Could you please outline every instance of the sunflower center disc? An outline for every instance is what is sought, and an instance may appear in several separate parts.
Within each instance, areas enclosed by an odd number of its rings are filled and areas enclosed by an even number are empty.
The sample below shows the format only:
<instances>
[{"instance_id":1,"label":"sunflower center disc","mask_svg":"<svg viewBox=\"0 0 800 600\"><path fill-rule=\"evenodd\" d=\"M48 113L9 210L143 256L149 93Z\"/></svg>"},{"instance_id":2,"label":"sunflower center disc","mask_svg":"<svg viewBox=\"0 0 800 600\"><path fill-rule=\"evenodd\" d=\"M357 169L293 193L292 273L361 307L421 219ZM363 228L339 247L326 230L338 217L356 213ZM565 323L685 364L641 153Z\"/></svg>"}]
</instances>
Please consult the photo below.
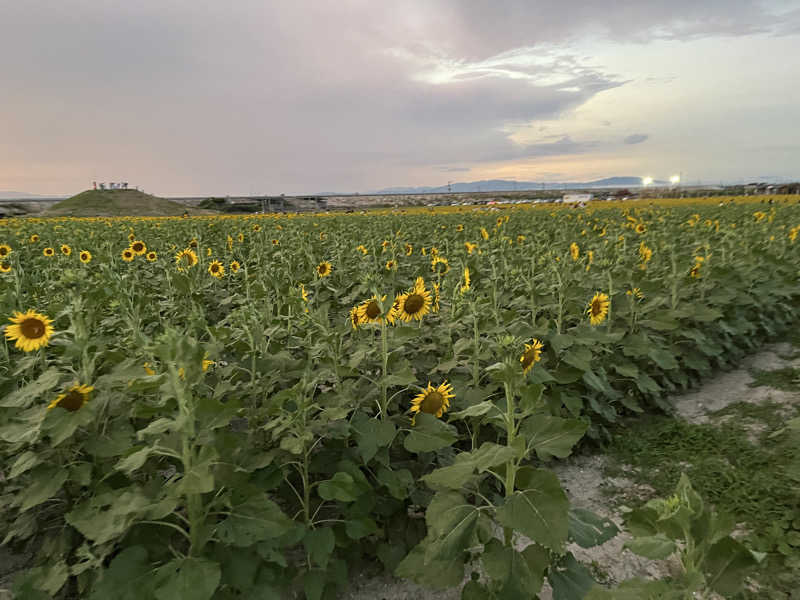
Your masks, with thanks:
<instances>
[{"instance_id":1,"label":"sunflower center disc","mask_svg":"<svg viewBox=\"0 0 800 600\"><path fill-rule=\"evenodd\" d=\"M523 356L522 365L523 369L527 369L534 361L535 355L535 351L531 349L525 352Z\"/></svg>"},{"instance_id":2,"label":"sunflower center disc","mask_svg":"<svg viewBox=\"0 0 800 600\"><path fill-rule=\"evenodd\" d=\"M61 399L57 405L71 412L76 411L81 408L84 402L83 396L79 392L75 391L70 391L62 400Z\"/></svg>"},{"instance_id":3,"label":"sunflower center disc","mask_svg":"<svg viewBox=\"0 0 800 600\"><path fill-rule=\"evenodd\" d=\"M377 318L380 314L380 310L378 306L377 302L373 301L374 302L370 302L366 309L366 314L368 318L373 319Z\"/></svg>"},{"instance_id":4,"label":"sunflower center disc","mask_svg":"<svg viewBox=\"0 0 800 600\"><path fill-rule=\"evenodd\" d=\"M45 326L43 322L38 319L27 319L22 322L20 328L23 335L29 339L34 339L42 337L45 332Z\"/></svg>"},{"instance_id":5,"label":"sunflower center disc","mask_svg":"<svg viewBox=\"0 0 800 600\"><path fill-rule=\"evenodd\" d=\"M406 299L404 308L406 313L413 314L419 312L422 308L424 304L424 298L419 294L412 294Z\"/></svg>"},{"instance_id":6,"label":"sunflower center disc","mask_svg":"<svg viewBox=\"0 0 800 600\"><path fill-rule=\"evenodd\" d=\"M436 415L443 405L444 398L440 392L436 391L431 391L425 396L420 405L420 409L421 411L429 414Z\"/></svg>"},{"instance_id":7,"label":"sunflower center disc","mask_svg":"<svg viewBox=\"0 0 800 600\"><path fill-rule=\"evenodd\" d=\"M601 312L601 307L599 301L596 301L592 303L591 312L592 312L592 316L599 316Z\"/></svg>"}]
</instances>

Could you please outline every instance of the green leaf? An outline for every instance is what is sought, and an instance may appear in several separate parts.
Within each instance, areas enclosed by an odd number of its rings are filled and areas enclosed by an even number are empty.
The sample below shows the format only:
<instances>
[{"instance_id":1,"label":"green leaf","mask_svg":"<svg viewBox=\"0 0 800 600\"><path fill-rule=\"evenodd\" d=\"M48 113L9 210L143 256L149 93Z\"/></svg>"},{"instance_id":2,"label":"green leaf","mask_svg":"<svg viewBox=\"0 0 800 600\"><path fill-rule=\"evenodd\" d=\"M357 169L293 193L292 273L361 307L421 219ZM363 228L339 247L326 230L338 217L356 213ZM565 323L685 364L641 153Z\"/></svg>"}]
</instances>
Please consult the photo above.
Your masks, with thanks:
<instances>
[{"instance_id":1,"label":"green leaf","mask_svg":"<svg viewBox=\"0 0 800 600\"><path fill-rule=\"evenodd\" d=\"M288 532L293 525L293 521L286 516L277 504L269 499L266 494L259 494L231 508L231 514L217 527L217 534L221 542L234 546L245 547L261 541L279 537Z\"/></svg>"},{"instance_id":2,"label":"green leaf","mask_svg":"<svg viewBox=\"0 0 800 600\"><path fill-rule=\"evenodd\" d=\"M486 573L498 589L497 598L501 600L514 600L520 598L535 597L540 590L544 580L543 573L546 563L539 568L532 569L522 553L518 552L513 548L504 546L499 540L493 539L485 545L481 560Z\"/></svg>"},{"instance_id":3,"label":"green leaf","mask_svg":"<svg viewBox=\"0 0 800 600\"><path fill-rule=\"evenodd\" d=\"M461 557L450 560L437 560L425 561L427 541L423 541L414 548L398 565L394 573L397 577L409 579L421 585L434 589L442 590L452 588L460 584L464 577L464 563Z\"/></svg>"},{"instance_id":4,"label":"green leaf","mask_svg":"<svg viewBox=\"0 0 800 600\"><path fill-rule=\"evenodd\" d=\"M144 465L152 450L148 445L133 452L116 464L114 468L130 474Z\"/></svg>"},{"instance_id":5,"label":"green leaf","mask_svg":"<svg viewBox=\"0 0 800 600\"><path fill-rule=\"evenodd\" d=\"M491 401L485 400L469 407L461 411L450 413L449 418L450 421L482 416L486 414L497 406Z\"/></svg>"},{"instance_id":6,"label":"green leaf","mask_svg":"<svg viewBox=\"0 0 800 600\"><path fill-rule=\"evenodd\" d=\"M521 431L535 451L540 460L545 460L552 457L565 458L571 453L571 449L583 436L588 428L588 423L574 419L567 419L543 414L530 417L524 421Z\"/></svg>"},{"instance_id":7,"label":"green leaf","mask_svg":"<svg viewBox=\"0 0 800 600\"><path fill-rule=\"evenodd\" d=\"M584 346L578 346L570 349L562 360L566 363L582 371L590 371L591 367L592 353L591 349Z\"/></svg>"},{"instance_id":8,"label":"green leaf","mask_svg":"<svg viewBox=\"0 0 800 600\"><path fill-rule=\"evenodd\" d=\"M68 471L60 467L54 467L42 466L35 469L30 476L33 481L25 490L20 493L18 500L20 503L20 511L24 512L44 502L58 493L68 476Z\"/></svg>"},{"instance_id":9,"label":"green leaf","mask_svg":"<svg viewBox=\"0 0 800 600\"><path fill-rule=\"evenodd\" d=\"M0 401L0 407L15 408L26 408L45 393L56 387L60 378L60 374L56 368L52 367L44 372L34 381L4 396Z\"/></svg>"},{"instance_id":10,"label":"green leaf","mask_svg":"<svg viewBox=\"0 0 800 600\"><path fill-rule=\"evenodd\" d=\"M7 478L12 479L34 467L41 463L41 454L30 451L26 451L19 455L12 466Z\"/></svg>"},{"instance_id":11,"label":"green leaf","mask_svg":"<svg viewBox=\"0 0 800 600\"><path fill-rule=\"evenodd\" d=\"M582 600L595 583L588 569L578 562L571 553L567 553L559 563L551 568L548 574L548 579L553 590L553 600Z\"/></svg>"},{"instance_id":12,"label":"green leaf","mask_svg":"<svg viewBox=\"0 0 800 600\"><path fill-rule=\"evenodd\" d=\"M376 475L379 482L387 487L391 495L395 498L402 500L408 497L414 485L414 481L412 473L407 469L391 470L384 467L380 467Z\"/></svg>"},{"instance_id":13,"label":"green leaf","mask_svg":"<svg viewBox=\"0 0 800 600\"><path fill-rule=\"evenodd\" d=\"M437 469L421 478L426 483L434 489L441 488L455 490L460 490L469 479L473 476L475 469L474 463L467 461L465 462L458 462L452 465Z\"/></svg>"},{"instance_id":14,"label":"green leaf","mask_svg":"<svg viewBox=\"0 0 800 600\"><path fill-rule=\"evenodd\" d=\"M305 573L303 577L303 587L305 594L307 600L320 600L324 591L326 578L326 572L315 569Z\"/></svg>"},{"instance_id":15,"label":"green leaf","mask_svg":"<svg viewBox=\"0 0 800 600\"><path fill-rule=\"evenodd\" d=\"M65 515L66 521L87 538L97 544L102 544L122 535L137 518L143 518L151 504L150 500L137 489L125 488L94 495L78 505Z\"/></svg>"},{"instance_id":16,"label":"green leaf","mask_svg":"<svg viewBox=\"0 0 800 600\"><path fill-rule=\"evenodd\" d=\"M149 576L152 568L148 559L147 550L141 546L131 546L122 550L111 562L108 568L102 571L99 580L92 587L92 592L88 600L106 600L110 598L117 600L138 600L151 597L154 585L153 578Z\"/></svg>"},{"instance_id":17,"label":"green leaf","mask_svg":"<svg viewBox=\"0 0 800 600\"><path fill-rule=\"evenodd\" d=\"M218 563L204 559L196 558L184 558L173 560L157 570L157 576L160 584L155 593L156 600L210 600L218 587L221 579L221 569Z\"/></svg>"},{"instance_id":18,"label":"green leaf","mask_svg":"<svg viewBox=\"0 0 800 600\"><path fill-rule=\"evenodd\" d=\"M350 519L345 522L345 531L349 538L356 540L378 532L378 527L375 521L368 517L360 517L362 518Z\"/></svg>"},{"instance_id":19,"label":"green leaf","mask_svg":"<svg viewBox=\"0 0 800 600\"><path fill-rule=\"evenodd\" d=\"M639 370L635 364L631 363L624 364L618 364L613 366L617 373L618 373L624 377L634 378L634 379L638 376Z\"/></svg>"},{"instance_id":20,"label":"green leaf","mask_svg":"<svg viewBox=\"0 0 800 600\"><path fill-rule=\"evenodd\" d=\"M679 365L674 356L673 353L666 349L662 348L654 348L647 354L661 369L668 370L679 368Z\"/></svg>"},{"instance_id":21,"label":"green leaf","mask_svg":"<svg viewBox=\"0 0 800 600\"><path fill-rule=\"evenodd\" d=\"M394 424L390 422L370 418L360 412L353 420L352 427L355 432L355 440L362 458L365 463L369 462L375 455L379 448L389 446L394 438L396 433L396 428Z\"/></svg>"},{"instance_id":22,"label":"green leaf","mask_svg":"<svg viewBox=\"0 0 800 600\"><path fill-rule=\"evenodd\" d=\"M586 600L682 600L685 596L683 591L674 589L668 582L662 580L654 581L635 578L623 582L616 588L608 590L595 585L586 596Z\"/></svg>"},{"instance_id":23,"label":"green leaf","mask_svg":"<svg viewBox=\"0 0 800 600\"><path fill-rule=\"evenodd\" d=\"M425 552L425 563L451 559L462 556L469 544L470 539L475 529L479 513L476 507L469 503L457 492L440 492L435 495L427 509L425 518L428 525L430 541Z\"/></svg>"},{"instance_id":24,"label":"green leaf","mask_svg":"<svg viewBox=\"0 0 800 600\"><path fill-rule=\"evenodd\" d=\"M742 581L751 569L756 566L757 562L750 551L741 544L730 537L725 537L711 547L702 566L708 585L717 592L727 597L739 592L742 588Z\"/></svg>"},{"instance_id":25,"label":"green leaf","mask_svg":"<svg viewBox=\"0 0 800 600\"><path fill-rule=\"evenodd\" d=\"M517 483L521 490L516 490L496 512L498 522L505 527L515 529L538 544L556 551L562 550L568 534L568 515L569 503L556 475L549 470L524 467L517 472Z\"/></svg>"},{"instance_id":26,"label":"green leaf","mask_svg":"<svg viewBox=\"0 0 800 600\"><path fill-rule=\"evenodd\" d=\"M434 451L449 446L458 439L454 429L433 416L423 413L416 414L415 424L411 432L404 440L404 448L410 452L417 453Z\"/></svg>"},{"instance_id":27,"label":"green leaf","mask_svg":"<svg viewBox=\"0 0 800 600\"><path fill-rule=\"evenodd\" d=\"M337 500L343 502L352 502L356 500L361 493L360 489L350 474L343 472L337 472L330 480L322 481L319 485L318 490L319 496L326 500Z\"/></svg>"},{"instance_id":28,"label":"green leaf","mask_svg":"<svg viewBox=\"0 0 800 600\"><path fill-rule=\"evenodd\" d=\"M673 540L672 540L662 533L651 536L636 537L626 542L624 546L636 554L654 560L667 558L675 552L677 548Z\"/></svg>"},{"instance_id":29,"label":"green leaf","mask_svg":"<svg viewBox=\"0 0 800 600\"><path fill-rule=\"evenodd\" d=\"M308 530L303 540L303 544L312 561L324 569L327 568L328 563L335 546L335 536L332 528L328 527L322 527Z\"/></svg>"},{"instance_id":30,"label":"green leaf","mask_svg":"<svg viewBox=\"0 0 800 600\"><path fill-rule=\"evenodd\" d=\"M606 519L588 510L579 508L574 508L569 510L569 539L573 541L583 548L588 548L600 545L614 537L619 533L619 529L610 519Z\"/></svg>"}]
</instances>

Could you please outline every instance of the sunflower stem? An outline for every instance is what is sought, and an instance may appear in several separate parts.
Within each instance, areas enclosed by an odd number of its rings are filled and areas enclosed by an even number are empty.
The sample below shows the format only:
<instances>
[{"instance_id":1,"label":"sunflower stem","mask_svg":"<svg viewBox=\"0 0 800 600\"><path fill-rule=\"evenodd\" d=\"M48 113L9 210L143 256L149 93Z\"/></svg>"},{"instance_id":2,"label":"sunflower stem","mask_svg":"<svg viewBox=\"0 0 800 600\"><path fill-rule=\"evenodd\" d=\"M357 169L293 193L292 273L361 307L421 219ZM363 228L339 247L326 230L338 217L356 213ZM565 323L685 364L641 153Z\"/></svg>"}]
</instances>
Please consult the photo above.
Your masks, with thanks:
<instances>
[{"instance_id":1,"label":"sunflower stem","mask_svg":"<svg viewBox=\"0 0 800 600\"><path fill-rule=\"evenodd\" d=\"M381 401L380 416L382 421L386 421L387 417L388 404L387 397L388 354L387 326L385 317L381 321L381 341L382 363L381 396Z\"/></svg>"},{"instance_id":2,"label":"sunflower stem","mask_svg":"<svg viewBox=\"0 0 800 600\"><path fill-rule=\"evenodd\" d=\"M509 384L505 381L504 386L506 401L506 413L505 420L507 437L507 447L513 448L515 440L516 429L515 416L515 407L514 396ZM505 497L508 498L514 493L517 464L515 459L511 459L506 462L506 468L504 488L505 488ZM513 535L513 528L504 528L505 545L511 548Z\"/></svg>"}]
</instances>

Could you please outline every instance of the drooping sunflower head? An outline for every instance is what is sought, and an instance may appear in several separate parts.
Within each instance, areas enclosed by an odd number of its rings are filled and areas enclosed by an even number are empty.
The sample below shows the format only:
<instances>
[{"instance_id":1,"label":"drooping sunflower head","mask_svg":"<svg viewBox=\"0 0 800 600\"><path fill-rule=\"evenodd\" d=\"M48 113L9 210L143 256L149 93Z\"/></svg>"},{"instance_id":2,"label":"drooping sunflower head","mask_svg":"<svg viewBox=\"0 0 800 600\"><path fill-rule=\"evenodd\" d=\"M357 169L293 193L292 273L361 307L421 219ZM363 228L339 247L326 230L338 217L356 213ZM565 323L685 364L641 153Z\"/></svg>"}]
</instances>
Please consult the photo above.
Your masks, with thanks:
<instances>
[{"instance_id":1,"label":"drooping sunflower head","mask_svg":"<svg viewBox=\"0 0 800 600\"><path fill-rule=\"evenodd\" d=\"M5 244L0 244L0 258L4 258L8 256L12 251L12 249L9 245Z\"/></svg>"},{"instance_id":2,"label":"drooping sunflower head","mask_svg":"<svg viewBox=\"0 0 800 600\"><path fill-rule=\"evenodd\" d=\"M432 271L437 273L441 275L446 274L450 268L448 260L446 258L439 256L434 256L431 265Z\"/></svg>"},{"instance_id":3,"label":"drooping sunflower head","mask_svg":"<svg viewBox=\"0 0 800 600\"><path fill-rule=\"evenodd\" d=\"M580 255L580 250L578 245L574 242L570 244L570 254L573 261L577 261Z\"/></svg>"},{"instance_id":4,"label":"drooping sunflower head","mask_svg":"<svg viewBox=\"0 0 800 600\"><path fill-rule=\"evenodd\" d=\"M317 265L316 269L319 277L325 277L330 275L332 271L332 267L331 263L327 261L323 261Z\"/></svg>"},{"instance_id":5,"label":"drooping sunflower head","mask_svg":"<svg viewBox=\"0 0 800 600\"><path fill-rule=\"evenodd\" d=\"M198 246L198 242L196 238L194 238L189 242L188 246L192 249L196 249Z\"/></svg>"},{"instance_id":6,"label":"drooping sunflower head","mask_svg":"<svg viewBox=\"0 0 800 600\"><path fill-rule=\"evenodd\" d=\"M304 286L305 285L301 283L299 286L299 290L301 295L302 300L307 303L309 299L308 294Z\"/></svg>"},{"instance_id":7,"label":"drooping sunflower head","mask_svg":"<svg viewBox=\"0 0 800 600\"><path fill-rule=\"evenodd\" d=\"M397 311L397 316L405 322L409 322L413 320L421 321L424 316L430 311L432 303L430 290L415 288L409 292L401 295L396 299Z\"/></svg>"},{"instance_id":8,"label":"drooping sunflower head","mask_svg":"<svg viewBox=\"0 0 800 600\"><path fill-rule=\"evenodd\" d=\"M469 268L465 266L463 272L463 282L460 289L460 293L463 294L470 290L470 273Z\"/></svg>"},{"instance_id":9,"label":"drooping sunflower head","mask_svg":"<svg viewBox=\"0 0 800 600\"><path fill-rule=\"evenodd\" d=\"M541 352L544 344L538 339L534 338L531 344L525 344L525 349L520 358L521 365L523 369L523 374L527 374L533 367L533 365L541 360Z\"/></svg>"},{"instance_id":10,"label":"drooping sunflower head","mask_svg":"<svg viewBox=\"0 0 800 600\"><path fill-rule=\"evenodd\" d=\"M151 251L147 252L146 257L147 261L150 262L155 262L157 259L157 254L156 252L151 250Z\"/></svg>"},{"instance_id":11,"label":"drooping sunflower head","mask_svg":"<svg viewBox=\"0 0 800 600\"><path fill-rule=\"evenodd\" d=\"M47 257L53 257L55 253L54 249L50 247L47 247L43 249L43 255Z\"/></svg>"},{"instance_id":12,"label":"drooping sunflower head","mask_svg":"<svg viewBox=\"0 0 800 600\"><path fill-rule=\"evenodd\" d=\"M640 288L636 287L635 287L626 291L626 295L639 300L643 299L644 297L643 293L642 293Z\"/></svg>"},{"instance_id":13,"label":"drooping sunflower head","mask_svg":"<svg viewBox=\"0 0 800 600\"><path fill-rule=\"evenodd\" d=\"M607 294L600 292L596 292L589 304L586 312L589 316L591 325L596 325L602 323L608 314L610 302L609 297Z\"/></svg>"},{"instance_id":14,"label":"drooping sunflower head","mask_svg":"<svg viewBox=\"0 0 800 600\"><path fill-rule=\"evenodd\" d=\"M225 268L221 261L215 260L210 263L208 267L208 272L214 277L218 279L222 278L225 273Z\"/></svg>"},{"instance_id":15,"label":"drooping sunflower head","mask_svg":"<svg viewBox=\"0 0 800 600\"><path fill-rule=\"evenodd\" d=\"M70 246L66 244L62 244L60 248L61 253L66 256L70 255L72 250Z\"/></svg>"},{"instance_id":16,"label":"drooping sunflower head","mask_svg":"<svg viewBox=\"0 0 800 600\"><path fill-rule=\"evenodd\" d=\"M231 262L229 266L231 273L237 273L240 269L240 263L235 260Z\"/></svg>"},{"instance_id":17,"label":"drooping sunflower head","mask_svg":"<svg viewBox=\"0 0 800 600\"><path fill-rule=\"evenodd\" d=\"M80 409L88 402L90 392L94 389L92 386L75 384L69 388L66 392L59 395L48 405L48 410L58 407L66 410L70 412L74 412Z\"/></svg>"},{"instance_id":18,"label":"drooping sunflower head","mask_svg":"<svg viewBox=\"0 0 800 600\"><path fill-rule=\"evenodd\" d=\"M440 308L440 285L437 283L433 283L432 288L433 286L433 295L432 306L431 308L433 313L438 313Z\"/></svg>"},{"instance_id":19,"label":"drooping sunflower head","mask_svg":"<svg viewBox=\"0 0 800 600\"><path fill-rule=\"evenodd\" d=\"M415 415L421 412L433 415L439 418L449 409L450 401L455 395L452 390L452 386L446 380L437 387L433 387L430 382L411 402L410 412Z\"/></svg>"},{"instance_id":20,"label":"drooping sunflower head","mask_svg":"<svg viewBox=\"0 0 800 600\"><path fill-rule=\"evenodd\" d=\"M184 272L197 264L198 260L196 253L190 248L186 248L176 254L175 258L176 266L179 271Z\"/></svg>"},{"instance_id":21,"label":"drooping sunflower head","mask_svg":"<svg viewBox=\"0 0 800 600\"><path fill-rule=\"evenodd\" d=\"M4 273L2 274L8 273L12 271L12 267L10 263L5 261L0 261L0 273Z\"/></svg>"},{"instance_id":22,"label":"drooping sunflower head","mask_svg":"<svg viewBox=\"0 0 800 600\"><path fill-rule=\"evenodd\" d=\"M25 352L36 350L47 345L54 331L51 319L44 315L29 309L26 313L14 312L14 316L9 318L12 324L6 326L5 333L6 338L15 342L15 347Z\"/></svg>"},{"instance_id":23,"label":"drooping sunflower head","mask_svg":"<svg viewBox=\"0 0 800 600\"><path fill-rule=\"evenodd\" d=\"M84 250L79 252L79 258L82 263L87 264L92 261L92 254L88 250Z\"/></svg>"},{"instance_id":24,"label":"drooping sunflower head","mask_svg":"<svg viewBox=\"0 0 800 600\"><path fill-rule=\"evenodd\" d=\"M146 246L143 241L139 240L133 240L130 245L131 250L137 255L141 255L145 254L147 250Z\"/></svg>"},{"instance_id":25,"label":"drooping sunflower head","mask_svg":"<svg viewBox=\"0 0 800 600\"><path fill-rule=\"evenodd\" d=\"M406 256L408 256L412 255L413 251L413 248L411 244L407 243L406 243L404 247Z\"/></svg>"}]
</instances>

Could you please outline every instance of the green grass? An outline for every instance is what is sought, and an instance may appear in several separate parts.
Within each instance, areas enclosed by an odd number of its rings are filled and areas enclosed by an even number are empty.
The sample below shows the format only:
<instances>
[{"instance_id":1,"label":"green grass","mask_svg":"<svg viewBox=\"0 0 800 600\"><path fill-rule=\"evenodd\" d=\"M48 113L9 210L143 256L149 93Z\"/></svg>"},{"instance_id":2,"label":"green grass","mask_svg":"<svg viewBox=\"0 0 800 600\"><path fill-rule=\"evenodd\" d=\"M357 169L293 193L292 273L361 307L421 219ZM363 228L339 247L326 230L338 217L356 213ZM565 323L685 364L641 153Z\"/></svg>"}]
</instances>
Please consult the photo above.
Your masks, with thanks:
<instances>
[{"instance_id":1,"label":"green grass","mask_svg":"<svg viewBox=\"0 0 800 600\"><path fill-rule=\"evenodd\" d=\"M191 215L198 214L209 214L209 211L195 209L172 201L157 197L135 190L88 190L60 202L56 204L47 211L45 216L180 216L186 213Z\"/></svg>"},{"instance_id":2,"label":"green grass","mask_svg":"<svg viewBox=\"0 0 800 600\"><path fill-rule=\"evenodd\" d=\"M608 451L613 463L634 467L633 472L610 469L608 476L622 475L654 488L654 496L665 497L671 493L682 472L686 472L696 490L720 511L731 514L747 531L746 543L753 549L770 554L758 578L767 584L754 598L784 598L800 581L800 544L796 547L786 541L800 539L800 492L798 466L800 462L800 444L782 429L787 418L785 406L769 403L758 405L739 403L711 415L717 424L692 424L666 416L647 416L627 424L616 432ZM623 493L619 500L633 507L643 503L644 499L625 497Z\"/></svg>"},{"instance_id":3,"label":"green grass","mask_svg":"<svg viewBox=\"0 0 800 600\"><path fill-rule=\"evenodd\" d=\"M800 390L800 369L791 367L771 370L754 370L750 372L754 380L749 387L759 387L766 386L785 391L796 391Z\"/></svg>"}]
</instances>

